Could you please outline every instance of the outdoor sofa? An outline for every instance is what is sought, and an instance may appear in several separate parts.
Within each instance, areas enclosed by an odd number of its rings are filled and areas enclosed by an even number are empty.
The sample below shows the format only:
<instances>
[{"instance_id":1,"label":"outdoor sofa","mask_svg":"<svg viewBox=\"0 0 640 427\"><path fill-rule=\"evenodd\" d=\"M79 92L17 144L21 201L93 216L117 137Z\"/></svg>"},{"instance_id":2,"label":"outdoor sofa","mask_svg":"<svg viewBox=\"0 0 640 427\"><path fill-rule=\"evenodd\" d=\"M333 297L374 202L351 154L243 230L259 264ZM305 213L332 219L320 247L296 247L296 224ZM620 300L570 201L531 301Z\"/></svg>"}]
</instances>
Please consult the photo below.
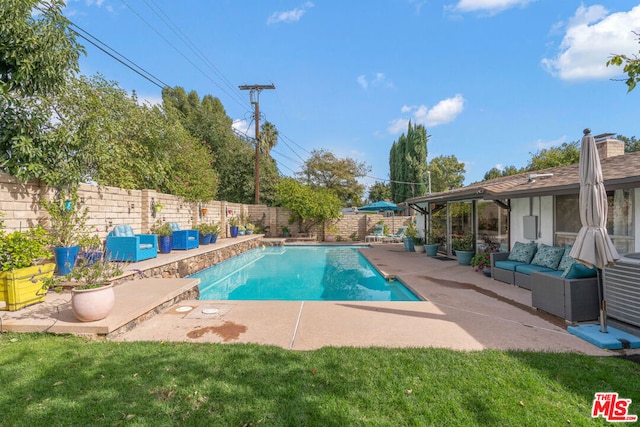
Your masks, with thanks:
<instances>
[{"instance_id":1,"label":"outdoor sofa","mask_svg":"<svg viewBox=\"0 0 640 427\"><path fill-rule=\"evenodd\" d=\"M599 307L596 272L595 268L588 268L578 262L570 256L571 246L557 247L541 244L516 242L511 252L501 252L491 254L491 260L492 278L531 290L532 296L532 306L567 320L572 321L583 321L597 319Z\"/></svg>"}]
</instances>

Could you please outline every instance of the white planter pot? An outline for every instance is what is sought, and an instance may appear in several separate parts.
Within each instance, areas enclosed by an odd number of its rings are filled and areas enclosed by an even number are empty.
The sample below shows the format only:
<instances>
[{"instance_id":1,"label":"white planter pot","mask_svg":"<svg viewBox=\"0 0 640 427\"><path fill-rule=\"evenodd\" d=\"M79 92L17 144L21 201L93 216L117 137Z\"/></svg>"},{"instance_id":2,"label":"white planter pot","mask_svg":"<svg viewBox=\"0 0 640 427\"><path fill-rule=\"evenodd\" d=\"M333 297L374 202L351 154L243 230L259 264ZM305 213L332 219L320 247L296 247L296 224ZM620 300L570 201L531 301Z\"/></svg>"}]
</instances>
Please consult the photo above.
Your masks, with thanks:
<instances>
[{"instance_id":1,"label":"white planter pot","mask_svg":"<svg viewBox=\"0 0 640 427\"><path fill-rule=\"evenodd\" d=\"M72 309L73 313L78 320L85 322L100 320L106 318L112 310L115 304L115 297L112 283L98 288L82 290L72 289Z\"/></svg>"}]
</instances>

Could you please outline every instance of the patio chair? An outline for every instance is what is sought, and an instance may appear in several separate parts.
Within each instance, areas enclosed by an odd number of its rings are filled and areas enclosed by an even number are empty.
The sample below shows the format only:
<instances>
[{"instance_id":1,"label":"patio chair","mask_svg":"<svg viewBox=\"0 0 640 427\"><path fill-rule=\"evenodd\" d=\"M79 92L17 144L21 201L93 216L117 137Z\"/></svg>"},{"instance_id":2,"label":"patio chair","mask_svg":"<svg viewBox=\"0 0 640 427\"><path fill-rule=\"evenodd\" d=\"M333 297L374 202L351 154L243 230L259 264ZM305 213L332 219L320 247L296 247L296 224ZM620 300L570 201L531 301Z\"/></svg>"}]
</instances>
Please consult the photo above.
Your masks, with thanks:
<instances>
[{"instance_id":1,"label":"patio chair","mask_svg":"<svg viewBox=\"0 0 640 427\"><path fill-rule=\"evenodd\" d=\"M182 230L179 224L175 222L170 222L169 225L173 231L172 236L173 240L172 249L177 250L186 250L199 247L199 231L194 229L195 230Z\"/></svg>"},{"instance_id":2,"label":"patio chair","mask_svg":"<svg viewBox=\"0 0 640 427\"><path fill-rule=\"evenodd\" d=\"M158 237L154 234L134 234L132 227L129 225L116 225L106 238L106 256L109 261L114 260L121 261L136 262L157 257L158 249Z\"/></svg>"},{"instance_id":3,"label":"patio chair","mask_svg":"<svg viewBox=\"0 0 640 427\"><path fill-rule=\"evenodd\" d=\"M373 233L369 235L365 236L365 242L373 241L374 242L382 242L383 238L385 237L384 230L384 225L380 224L376 224L374 227Z\"/></svg>"},{"instance_id":4,"label":"patio chair","mask_svg":"<svg viewBox=\"0 0 640 427\"><path fill-rule=\"evenodd\" d=\"M406 226L401 226L403 227L399 227L399 228L395 234L391 234L386 236L383 238L383 242L393 243L397 243L402 242L403 237L407 228Z\"/></svg>"}]
</instances>

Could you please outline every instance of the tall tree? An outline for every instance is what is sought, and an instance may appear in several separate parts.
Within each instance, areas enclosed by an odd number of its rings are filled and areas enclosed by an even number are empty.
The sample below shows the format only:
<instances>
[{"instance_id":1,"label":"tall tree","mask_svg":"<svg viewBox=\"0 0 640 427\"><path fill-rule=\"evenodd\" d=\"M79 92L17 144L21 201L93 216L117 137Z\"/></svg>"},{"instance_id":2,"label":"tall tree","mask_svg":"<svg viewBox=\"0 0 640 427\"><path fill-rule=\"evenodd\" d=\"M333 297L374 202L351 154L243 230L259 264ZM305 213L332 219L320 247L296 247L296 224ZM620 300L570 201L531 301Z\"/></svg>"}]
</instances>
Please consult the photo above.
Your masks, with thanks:
<instances>
[{"instance_id":1,"label":"tall tree","mask_svg":"<svg viewBox=\"0 0 640 427\"><path fill-rule=\"evenodd\" d=\"M301 227L306 234L314 226L333 219L339 218L341 214L342 202L332 191L324 187L315 187L303 184L292 178L284 178L279 181L276 192L278 204L289 209L293 215L292 220L299 220Z\"/></svg>"},{"instance_id":2,"label":"tall tree","mask_svg":"<svg viewBox=\"0 0 640 427\"><path fill-rule=\"evenodd\" d=\"M515 166L511 165L503 168L504 169L499 169L495 167L486 172L483 178L483 181L501 177L514 175L519 173L523 170L517 169Z\"/></svg>"},{"instance_id":3,"label":"tall tree","mask_svg":"<svg viewBox=\"0 0 640 427\"><path fill-rule=\"evenodd\" d=\"M370 171L370 167L363 163L350 158L338 158L332 152L321 149L319 150L313 150L309 158L305 163L301 172L298 172L297 175L301 181L315 188L327 188L335 193L345 206L359 206L364 193L364 186L357 181L357 178L364 177Z\"/></svg>"},{"instance_id":4,"label":"tall tree","mask_svg":"<svg viewBox=\"0 0 640 427\"><path fill-rule=\"evenodd\" d=\"M274 148L277 143L279 134L277 129L273 123L267 121L261 125L260 140L260 144L261 148L265 155L270 155L270 151Z\"/></svg>"},{"instance_id":5,"label":"tall tree","mask_svg":"<svg viewBox=\"0 0 640 427\"><path fill-rule=\"evenodd\" d=\"M255 194L254 174L255 170L255 141L241 138L233 132L232 123L219 99L210 95L206 95L201 99L195 90L188 93L181 87L163 89L163 104L168 114L180 122L191 135L200 141L204 141L210 149L215 161L213 167L216 171L219 179L218 199L241 203L253 203ZM260 165L261 202L271 204L275 197L275 183L280 178L274 161L268 156L261 156Z\"/></svg>"},{"instance_id":6,"label":"tall tree","mask_svg":"<svg viewBox=\"0 0 640 427\"><path fill-rule=\"evenodd\" d=\"M3 0L0 4L0 86L0 169L22 179L39 178L50 184L51 168L46 159L54 156L57 148L55 142L45 136L42 128L48 119L47 99L58 92L72 73L78 71L78 59L82 50L69 26L69 22L62 14L63 0Z\"/></svg>"},{"instance_id":7,"label":"tall tree","mask_svg":"<svg viewBox=\"0 0 640 427\"><path fill-rule=\"evenodd\" d=\"M391 192L393 201L397 203L402 202L408 198L422 195L426 193L427 163L427 150L428 136L426 132L426 128L422 125L413 125L409 122L406 136L404 132L392 145L390 152L390 168Z\"/></svg>"},{"instance_id":8,"label":"tall tree","mask_svg":"<svg viewBox=\"0 0 640 427\"><path fill-rule=\"evenodd\" d=\"M532 157L526 167L526 170L532 171L567 165L577 163L579 162L580 150L579 141L574 141L569 143L565 142L560 146L540 150L536 153L532 153Z\"/></svg>"},{"instance_id":9,"label":"tall tree","mask_svg":"<svg viewBox=\"0 0 640 427\"><path fill-rule=\"evenodd\" d=\"M451 155L449 156L439 156L432 159L429 163L429 169L431 173L431 178L432 192L441 192L453 189L463 187L465 169L464 164L458 161L455 155Z\"/></svg>"},{"instance_id":10,"label":"tall tree","mask_svg":"<svg viewBox=\"0 0 640 427\"><path fill-rule=\"evenodd\" d=\"M625 150L624 148L625 153L629 152L633 152L640 151L640 140L637 140L635 136L629 137L631 138L618 134L616 137L617 140L623 141L625 145Z\"/></svg>"},{"instance_id":11,"label":"tall tree","mask_svg":"<svg viewBox=\"0 0 640 427\"><path fill-rule=\"evenodd\" d=\"M368 199L370 202L374 202L384 200L391 200L391 194L390 185L382 182L377 182L370 187Z\"/></svg>"}]
</instances>

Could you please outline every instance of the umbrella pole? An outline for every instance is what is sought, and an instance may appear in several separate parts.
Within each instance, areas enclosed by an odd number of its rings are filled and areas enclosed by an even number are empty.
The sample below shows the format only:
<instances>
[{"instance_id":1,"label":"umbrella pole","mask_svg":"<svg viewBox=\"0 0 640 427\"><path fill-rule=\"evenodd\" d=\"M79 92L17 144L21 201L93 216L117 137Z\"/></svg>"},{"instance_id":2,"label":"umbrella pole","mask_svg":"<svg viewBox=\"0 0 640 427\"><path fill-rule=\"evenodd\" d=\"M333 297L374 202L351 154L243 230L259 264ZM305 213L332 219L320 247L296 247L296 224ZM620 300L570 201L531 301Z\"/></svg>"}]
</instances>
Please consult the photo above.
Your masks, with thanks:
<instances>
[{"instance_id":1,"label":"umbrella pole","mask_svg":"<svg viewBox=\"0 0 640 427\"><path fill-rule=\"evenodd\" d=\"M600 328L600 333L608 333L607 328L607 323L606 302L603 295L603 287L602 274L601 269L597 269L597 279L598 293L600 308L599 316Z\"/></svg>"}]
</instances>

